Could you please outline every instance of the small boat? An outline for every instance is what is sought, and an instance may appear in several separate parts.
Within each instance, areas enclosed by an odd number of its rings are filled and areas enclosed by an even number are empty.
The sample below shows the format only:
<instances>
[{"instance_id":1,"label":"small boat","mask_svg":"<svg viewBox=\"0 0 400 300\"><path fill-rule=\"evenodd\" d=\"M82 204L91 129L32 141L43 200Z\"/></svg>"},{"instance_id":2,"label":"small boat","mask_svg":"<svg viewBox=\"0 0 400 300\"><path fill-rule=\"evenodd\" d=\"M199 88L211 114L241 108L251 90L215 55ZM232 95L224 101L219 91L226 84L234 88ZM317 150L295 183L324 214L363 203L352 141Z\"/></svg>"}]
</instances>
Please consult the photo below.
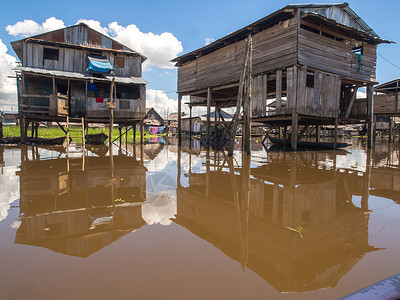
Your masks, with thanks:
<instances>
[{"instance_id":1,"label":"small boat","mask_svg":"<svg viewBox=\"0 0 400 300\"><path fill-rule=\"evenodd\" d=\"M26 144L35 145L63 145L64 141L65 141L66 137L51 138L41 138L27 137L26 142ZM21 143L21 141L20 137L7 137L0 140L0 144L17 145Z\"/></svg>"},{"instance_id":2,"label":"small boat","mask_svg":"<svg viewBox=\"0 0 400 300\"><path fill-rule=\"evenodd\" d=\"M100 134L93 134L85 135L85 140L87 144L95 145L99 145L104 144L108 137L107 135L103 133L98 133Z\"/></svg>"},{"instance_id":3,"label":"small boat","mask_svg":"<svg viewBox=\"0 0 400 300\"><path fill-rule=\"evenodd\" d=\"M322 142L302 141L298 141L296 145L300 148L305 148L334 149L334 143L332 142ZM286 140L286 143L284 139L275 138L269 135L267 135L268 139L275 145L290 147L291 147L291 140ZM343 148L349 146L350 146L350 144L344 143L337 143L337 148Z\"/></svg>"},{"instance_id":4,"label":"small boat","mask_svg":"<svg viewBox=\"0 0 400 300\"><path fill-rule=\"evenodd\" d=\"M37 138L27 137L26 143L28 144L39 145L63 145L64 142L66 138L64 135L64 137L52 138Z\"/></svg>"}]
</instances>

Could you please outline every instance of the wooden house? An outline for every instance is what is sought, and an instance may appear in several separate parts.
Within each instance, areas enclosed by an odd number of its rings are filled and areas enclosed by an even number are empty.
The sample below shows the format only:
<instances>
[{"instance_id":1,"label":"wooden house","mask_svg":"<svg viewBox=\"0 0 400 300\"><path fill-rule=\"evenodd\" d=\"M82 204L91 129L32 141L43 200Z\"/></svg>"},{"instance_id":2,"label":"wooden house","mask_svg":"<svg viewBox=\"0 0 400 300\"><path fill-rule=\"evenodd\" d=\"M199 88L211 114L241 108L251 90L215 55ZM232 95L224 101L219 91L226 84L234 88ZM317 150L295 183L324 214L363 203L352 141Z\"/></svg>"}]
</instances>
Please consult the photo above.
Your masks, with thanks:
<instances>
[{"instance_id":1,"label":"wooden house","mask_svg":"<svg viewBox=\"0 0 400 300\"><path fill-rule=\"evenodd\" d=\"M142 120L146 112L146 82L142 77L142 65L146 57L84 24L80 24L14 41L11 44L22 64L16 68L18 93L18 104L20 117L28 121L64 121L68 115L72 121L76 118L84 118L86 122L103 123L109 123L109 106L114 107L114 123L132 125ZM108 106L111 101L115 103Z\"/></svg>"},{"instance_id":2,"label":"wooden house","mask_svg":"<svg viewBox=\"0 0 400 300\"><path fill-rule=\"evenodd\" d=\"M298 126L319 125L359 122L363 120L371 121L372 115L373 87L376 83L376 52L378 44L390 42L380 38L347 4L342 4L309 4L289 5L247 26L225 36L208 45L178 57L173 60L178 68L178 82L177 87L180 106L182 96L190 96L190 106L222 107L237 106L241 97L241 85L243 78L245 57L250 57L247 64L250 69L251 86L249 90L247 100L243 99L244 103L249 102L250 120L283 127L292 126L292 132L298 132ZM363 115L349 114L359 87L367 87L367 101ZM292 134L292 147L296 149L298 134ZM274 101L273 110L267 105Z\"/></svg>"},{"instance_id":3,"label":"wooden house","mask_svg":"<svg viewBox=\"0 0 400 300\"><path fill-rule=\"evenodd\" d=\"M164 126L165 123L164 120L158 113L154 108L147 108L146 110L146 114L144 120L144 124L147 128L153 126L157 127L162 126Z\"/></svg>"}]
</instances>

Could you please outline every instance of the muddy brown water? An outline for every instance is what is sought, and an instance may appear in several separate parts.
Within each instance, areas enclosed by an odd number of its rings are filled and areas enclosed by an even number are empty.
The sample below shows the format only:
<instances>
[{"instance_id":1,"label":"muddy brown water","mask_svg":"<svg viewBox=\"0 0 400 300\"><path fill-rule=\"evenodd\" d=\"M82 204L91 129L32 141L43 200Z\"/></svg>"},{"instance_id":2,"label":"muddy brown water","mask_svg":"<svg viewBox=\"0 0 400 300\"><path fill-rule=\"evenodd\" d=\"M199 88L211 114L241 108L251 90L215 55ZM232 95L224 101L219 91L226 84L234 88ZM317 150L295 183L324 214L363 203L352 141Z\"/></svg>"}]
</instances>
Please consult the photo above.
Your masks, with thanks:
<instances>
[{"instance_id":1,"label":"muddy brown water","mask_svg":"<svg viewBox=\"0 0 400 300\"><path fill-rule=\"evenodd\" d=\"M236 151L231 159L222 152L205 151L193 140L191 148L187 140L181 149L172 142L163 144L155 140L143 146L124 145L121 149L114 148L112 160L107 154L107 149L88 147L88 156L83 163L79 153L67 160L64 148L0 147L0 299L307 299L336 299L400 272L400 183L399 148L381 141L372 151L365 151L363 141L353 140L351 147L336 151L265 151L258 140L254 140L252 156L248 157Z\"/></svg>"}]
</instances>

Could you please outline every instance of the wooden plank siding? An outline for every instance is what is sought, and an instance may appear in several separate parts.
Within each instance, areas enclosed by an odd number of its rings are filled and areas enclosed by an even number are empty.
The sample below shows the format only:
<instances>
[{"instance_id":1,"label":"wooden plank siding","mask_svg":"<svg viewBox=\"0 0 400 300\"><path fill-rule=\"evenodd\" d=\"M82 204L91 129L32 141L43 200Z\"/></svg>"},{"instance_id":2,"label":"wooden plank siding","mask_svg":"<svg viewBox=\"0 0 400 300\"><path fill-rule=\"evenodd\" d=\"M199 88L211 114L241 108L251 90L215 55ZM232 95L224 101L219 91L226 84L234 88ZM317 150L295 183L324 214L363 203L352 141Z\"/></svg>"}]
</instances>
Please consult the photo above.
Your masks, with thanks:
<instances>
[{"instance_id":1,"label":"wooden plank siding","mask_svg":"<svg viewBox=\"0 0 400 300\"><path fill-rule=\"evenodd\" d=\"M352 52L352 47L351 43L346 44L346 43L328 38L303 29L300 29L298 37L298 60L299 64L304 65L324 71L336 74L344 77L357 79L360 80L371 81L375 80L376 76L375 72L376 68L376 45L363 44L363 54L361 57L361 68L359 71L359 64L357 55Z\"/></svg>"},{"instance_id":2,"label":"wooden plank siding","mask_svg":"<svg viewBox=\"0 0 400 300\"><path fill-rule=\"evenodd\" d=\"M178 92L187 92L191 90L196 90L208 87L238 82L240 78L240 73L243 67L244 52L245 40L241 40L203 56L198 57L197 59L181 65L178 70ZM296 18L291 19L253 35L253 74L258 75L275 68L287 67L296 64L297 26Z\"/></svg>"},{"instance_id":3,"label":"wooden plank siding","mask_svg":"<svg viewBox=\"0 0 400 300\"><path fill-rule=\"evenodd\" d=\"M88 66L87 57L89 52L86 50L63 47L45 46L35 43L27 43L23 42L24 55L23 66L25 67L42 68L50 70L55 70L81 73L85 72ZM112 65L114 66L115 76L122 77L128 77L132 76L137 77L141 77L142 75L141 65L142 61L140 56L135 56L123 54L118 54L118 57L122 57L125 63L123 68L116 67L114 61L115 54L110 52L103 53L106 55ZM59 50L59 60L54 60L44 59L43 56L44 48L51 48Z\"/></svg>"}]
</instances>

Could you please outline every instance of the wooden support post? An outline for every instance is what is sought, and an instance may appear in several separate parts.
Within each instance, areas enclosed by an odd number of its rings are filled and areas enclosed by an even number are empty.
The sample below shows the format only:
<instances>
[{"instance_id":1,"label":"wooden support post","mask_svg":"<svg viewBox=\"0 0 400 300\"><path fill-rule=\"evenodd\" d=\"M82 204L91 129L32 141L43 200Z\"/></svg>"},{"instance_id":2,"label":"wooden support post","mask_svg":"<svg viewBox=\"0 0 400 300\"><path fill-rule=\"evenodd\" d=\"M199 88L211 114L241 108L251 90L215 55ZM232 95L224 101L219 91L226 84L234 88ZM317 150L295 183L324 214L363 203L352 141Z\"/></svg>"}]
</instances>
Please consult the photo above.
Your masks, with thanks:
<instances>
[{"instance_id":1,"label":"wooden support post","mask_svg":"<svg viewBox=\"0 0 400 300\"><path fill-rule=\"evenodd\" d=\"M286 147L287 137L287 126L284 126L283 135L284 143L284 147Z\"/></svg>"},{"instance_id":2,"label":"wooden support post","mask_svg":"<svg viewBox=\"0 0 400 300\"><path fill-rule=\"evenodd\" d=\"M70 142L69 125L69 117L67 114L66 120L66 124L67 130L66 128L67 140L67 158L69 159ZM67 160L67 166L68 168L66 169L69 169L69 160Z\"/></svg>"},{"instance_id":3,"label":"wooden support post","mask_svg":"<svg viewBox=\"0 0 400 300\"><path fill-rule=\"evenodd\" d=\"M136 125L137 127L136 121L133 126L133 144L136 144Z\"/></svg>"},{"instance_id":4,"label":"wooden support post","mask_svg":"<svg viewBox=\"0 0 400 300\"><path fill-rule=\"evenodd\" d=\"M189 129L190 143L191 145L192 129L192 105L189 105Z\"/></svg>"},{"instance_id":5,"label":"wooden support post","mask_svg":"<svg viewBox=\"0 0 400 300\"><path fill-rule=\"evenodd\" d=\"M35 137L38 138L38 135L39 123L36 123L35 130Z\"/></svg>"},{"instance_id":6,"label":"wooden support post","mask_svg":"<svg viewBox=\"0 0 400 300\"><path fill-rule=\"evenodd\" d=\"M31 137L33 138L34 137L35 127L35 122L32 121L31 124Z\"/></svg>"},{"instance_id":7,"label":"wooden support post","mask_svg":"<svg viewBox=\"0 0 400 300\"><path fill-rule=\"evenodd\" d=\"M210 144L210 127L211 120L210 116L211 110L212 92L210 86L207 91L207 108L206 133L206 144L208 148Z\"/></svg>"},{"instance_id":8,"label":"wooden support post","mask_svg":"<svg viewBox=\"0 0 400 300\"><path fill-rule=\"evenodd\" d=\"M211 173L210 166L210 151L208 148L206 151L206 198L209 198L210 194L210 187L211 183L210 176L211 176L210 171Z\"/></svg>"},{"instance_id":9,"label":"wooden support post","mask_svg":"<svg viewBox=\"0 0 400 300\"><path fill-rule=\"evenodd\" d=\"M392 121L390 116L389 119L389 125L388 123L389 127L389 136L388 140L390 144L392 141Z\"/></svg>"},{"instance_id":10,"label":"wooden support post","mask_svg":"<svg viewBox=\"0 0 400 300\"><path fill-rule=\"evenodd\" d=\"M140 130L141 134L140 143L143 144L144 144L144 120L141 120L140 125Z\"/></svg>"},{"instance_id":11,"label":"wooden support post","mask_svg":"<svg viewBox=\"0 0 400 300\"><path fill-rule=\"evenodd\" d=\"M292 150L297 150L297 146L298 132L297 134L298 128L298 116L297 112L293 112L292 114L292 118L291 135L291 146Z\"/></svg>"},{"instance_id":12,"label":"wooden support post","mask_svg":"<svg viewBox=\"0 0 400 300\"><path fill-rule=\"evenodd\" d=\"M235 142L236 134L238 125L240 110L243 100L244 83L250 58L249 52L251 52L252 42L251 35L249 35L246 43L244 59L244 66L241 74L237 99L236 110L234 117L232 121L232 132L230 138L230 143L228 151L228 155L231 156L233 155L233 150Z\"/></svg>"},{"instance_id":13,"label":"wooden support post","mask_svg":"<svg viewBox=\"0 0 400 300\"><path fill-rule=\"evenodd\" d=\"M320 126L318 125L315 126L316 130L316 142L319 142L320 140Z\"/></svg>"},{"instance_id":14,"label":"wooden support post","mask_svg":"<svg viewBox=\"0 0 400 300\"><path fill-rule=\"evenodd\" d=\"M120 126L118 126L119 134L119 144L121 148L122 145L122 127Z\"/></svg>"},{"instance_id":15,"label":"wooden support post","mask_svg":"<svg viewBox=\"0 0 400 300\"><path fill-rule=\"evenodd\" d=\"M367 142L367 147L370 148L373 146L373 126L372 121L374 113L373 110L373 95L374 89L373 84L368 84L367 87L367 122L368 126L367 128L368 130L367 135L368 133Z\"/></svg>"},{"instance_id":16,"label":"wooden support post","mask_svg":"<svg viewBox=\"0 0 400 300\"><path fill-rule=\"evenodd\" d=\"M114 119L113 108L113 93L115 81L115 79L114 77L111 83L110 94L110 104L111 104L109 108L110 110L110 118L109 123L110 121L109 128L109 144L110 156L112 156L112 150L113 132Z\"/></svg>"},{"instance_id":17,"label":"wooden support post","mask_svg":"<svg viewBox=\"0 0 400 300\"><path fill-rule=\"evenodd\" d=\"M182 99L182 94L180 93L178 93L178 146L181 146L182 140L181 125L182 127L181 119Z\"/></svg>"},{"instance_id":18,"label":"wooden support post","mask_svg":"<svg viewBox=\"0 0 400 300\"><path fill-rule=\"evenodd\" d=\"M27 122L25 117L21 117L20 120L20 140L21 144L25 144L26 143L27 135L26 126L26 122Z\"/></svg>"},{"instance_id":19,"label":"wooden support post","mask_svg":"<svg viewBox=\"0 0 400 300\"><path fill-rule=\"evenodd\" d=\"M276 112L274 113L278 114L281 114L281 107L282 87L282 70L277 70L276 73Z\"/></svg>"},{"instance_id":20,"label":"wooden support post","mask_svg":"<svg viewBox=\"0 0 400 300\"><path fill-rule=\"evenodd\" d=\"M334 149L337 149L338 139L338 118L335 118L334 134Z\"/></svg>"},{"instance_id":21,"label":"wooden support post","mask_svg":"<svg viewBox=\"0 0 400 300\"><path fill-rule=\"evenodd\" d=\"M1 112L0 115L0 139L4 138L3 137L3 117L1 116Z\"/></svg>"},{"instance_id":22,"label":"wooden support post","mask_svg":"<svg viewBox=\"0 0 400 300\"><path fill-rule=\"evenodd\" d=\"M373 142L377 141L376 140L376 133L377 135L376 129L376 125L377 119L376 115L373 115Z\"/></svg>"}]
</instances>

